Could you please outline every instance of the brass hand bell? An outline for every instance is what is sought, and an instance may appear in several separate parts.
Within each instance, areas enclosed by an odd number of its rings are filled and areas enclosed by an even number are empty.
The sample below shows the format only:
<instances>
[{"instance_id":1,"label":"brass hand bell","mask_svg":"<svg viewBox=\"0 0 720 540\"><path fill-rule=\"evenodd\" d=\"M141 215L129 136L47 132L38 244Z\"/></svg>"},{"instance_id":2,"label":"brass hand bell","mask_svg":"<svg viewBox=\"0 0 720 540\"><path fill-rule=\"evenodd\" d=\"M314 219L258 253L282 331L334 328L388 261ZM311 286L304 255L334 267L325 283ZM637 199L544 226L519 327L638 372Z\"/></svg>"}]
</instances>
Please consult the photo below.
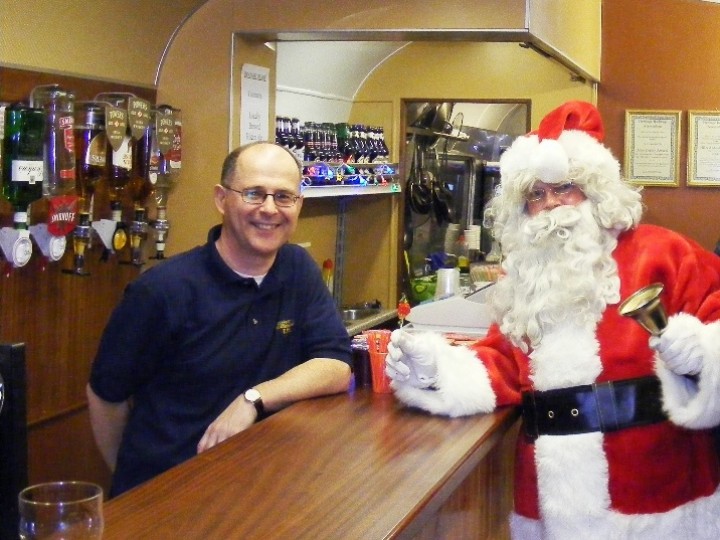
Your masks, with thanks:
<instances>
[{"instance_id":1,"label":"brass hand bell","mask_svg":"<svg viewBox=\"0 0 720 540\"><path fill-rule=\"evenodd\" d=\"M621 303L618 310L621 315L630 317L634 319L652 335L657 336L661 334L667 325L667 317L663 306L660 300L660 295L664 287L663 283L654 283L635 292Z\"/></svg>"}]
</instances>

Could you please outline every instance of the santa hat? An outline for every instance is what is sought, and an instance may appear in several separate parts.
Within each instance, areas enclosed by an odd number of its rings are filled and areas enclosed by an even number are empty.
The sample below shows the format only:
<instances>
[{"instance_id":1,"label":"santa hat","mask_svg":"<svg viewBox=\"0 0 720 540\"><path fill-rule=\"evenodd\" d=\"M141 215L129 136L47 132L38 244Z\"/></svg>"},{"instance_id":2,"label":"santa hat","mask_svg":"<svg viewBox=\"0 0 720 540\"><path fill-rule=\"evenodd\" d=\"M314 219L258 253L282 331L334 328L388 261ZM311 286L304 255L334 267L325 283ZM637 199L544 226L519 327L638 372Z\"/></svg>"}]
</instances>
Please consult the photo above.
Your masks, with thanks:
<instances>
[{"instance_id":1,"label":"santa hat","mask_svg":"<svg viewBox=\"0 0 720 540\"><path fill-rule=\"evenodd\" d=\"M547 114L542 120L537 130L516 139L507 151L501 156L500 165L503 191L510 190L519 203L524 192L537 180L552 184L560 183L566 181L571 168L579 167L596 173L606 180L620 181L620 169L618 161L603 144L604 130L602 119L596 107L588 102L580 101L569 101ZM593 178L591 175L582 175L584 179Z\"/></svg>"}]
</instances>

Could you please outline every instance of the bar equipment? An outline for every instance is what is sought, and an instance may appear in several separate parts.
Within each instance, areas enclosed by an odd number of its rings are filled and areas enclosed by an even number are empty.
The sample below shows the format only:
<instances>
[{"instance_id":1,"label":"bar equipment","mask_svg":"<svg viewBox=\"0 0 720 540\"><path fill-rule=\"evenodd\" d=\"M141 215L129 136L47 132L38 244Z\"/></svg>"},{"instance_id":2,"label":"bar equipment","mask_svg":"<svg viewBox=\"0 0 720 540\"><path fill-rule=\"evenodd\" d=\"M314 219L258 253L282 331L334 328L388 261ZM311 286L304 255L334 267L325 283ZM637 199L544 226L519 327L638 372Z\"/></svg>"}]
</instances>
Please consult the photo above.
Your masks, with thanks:
<instances>
[{"instance_id":1,"label":"bar equipment","mask_svg":"<svg viewBox=\"0 0 720 540\"><path fill-rule=\"evenodd\" d=\"M153 193L156 205L156 218L149 223L155 233L156 259L163 259L167 237L170 227L170 223L167 218L167 210L168 198L177 181L181 167L182 125L181 111L168 105L159 105L154 112L155 121L151 126L153 146L154 150L151 154L150 169L150 177L154 184L154 189Z\"/></svg>"},{"instance_id":2,"label":"bar equipment","mask_svg":"<svg viewBox=\"0 0 720 540\"><path fill-rule=\"evenodd\" d=\"M98 234L104 246L102 260L108 260L113 255L121 251L127 246L128 240L127 226L122 219L123 211L122 198L125 187L130 180L131 173L133 166L133 153L135 144L129 128L128 101L134 95L130 93L100 93L95 96L94 101L105 101L105 132L107 140L106 155L108 197L110 202L111 220L101 219L92 223L92 227Z\"/></svg>"},{"instance_id":3,"label":"bar equipment","mask_svg":"<svg viewBox=\"0 0 720 540\"><path fill-rule=\"evenodd\" d=\"M76 191L78 198L78 220L73 235L74 265L72 270L64 269L63 272L86 277L90 273L85 270L86 250L92 247L92 230L91 226L93 214L94 197L97 186L107 178L107 138L105 132L105 109L106 103L97 101L76 102L74 132L76 155Z\"/></svg>"},{"instance_id":4,"label":"bar equipment","mask_svg":"<svg viewBox=\"0 0 720 540\"><path fill-rule=\"evenodd\" d=\"M154 188L151 176L151 164L158 159L153 153L151 122L152 112L150 102L132 95L128 100L129 129L135 142L130 179L126 185L125 190L133 205L133 219L130 223L129 230L130 252L131 250L130 263L139 267L144 264L142 253L147 234L148 225L147 220L147 201Z\"/></svg>"},{"instance_id":5,"label":"bar equipment","mask_svg":"<svg viewBox=\"0 0 720 540\"><path fill-rule=\"evenodd\" d=\"M91 274L85 269L86 257L86 253L91 244L91 231L90 214L86 212L81 212L78 218L78 222L74 230L73 237L73 270L63 269L63 272L80 276L88 276Z\"/></svg>"},{"instance_id":6,"label":"bar equipment","mask_svg":"<svg viewBox=\"0 0 720 540\"><path fill-rule=\"evenodd\" d=\"M134 207L134 219L131 221L129 229L129 240L131 255L130 264L141 267L144 263L142 253L144 243L147 237L148 223L147 224L146 212L144 208Z\"/></svg>"}]
</instances>

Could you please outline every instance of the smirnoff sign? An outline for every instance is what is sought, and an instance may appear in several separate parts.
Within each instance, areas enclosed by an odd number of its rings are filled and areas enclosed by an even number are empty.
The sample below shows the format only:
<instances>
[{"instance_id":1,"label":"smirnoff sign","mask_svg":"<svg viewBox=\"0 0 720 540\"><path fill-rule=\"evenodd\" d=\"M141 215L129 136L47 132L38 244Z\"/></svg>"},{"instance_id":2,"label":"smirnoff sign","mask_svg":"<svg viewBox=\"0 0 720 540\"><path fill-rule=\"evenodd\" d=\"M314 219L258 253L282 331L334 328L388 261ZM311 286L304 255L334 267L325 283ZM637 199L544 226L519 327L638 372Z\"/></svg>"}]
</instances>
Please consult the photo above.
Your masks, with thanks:
<instances>
[{"instance_id":1,"label":"smirnoff sign","mask_svg":"<svg viewBox=\"0 0 720 540\"><path fill-rule=\"evenodd\" d=\"M73 195L65 195L50 198L47 223L49 232L55 236L65 236L74 230L75 226L77 211L77 197Z\"/></svg>"}]
</instances>

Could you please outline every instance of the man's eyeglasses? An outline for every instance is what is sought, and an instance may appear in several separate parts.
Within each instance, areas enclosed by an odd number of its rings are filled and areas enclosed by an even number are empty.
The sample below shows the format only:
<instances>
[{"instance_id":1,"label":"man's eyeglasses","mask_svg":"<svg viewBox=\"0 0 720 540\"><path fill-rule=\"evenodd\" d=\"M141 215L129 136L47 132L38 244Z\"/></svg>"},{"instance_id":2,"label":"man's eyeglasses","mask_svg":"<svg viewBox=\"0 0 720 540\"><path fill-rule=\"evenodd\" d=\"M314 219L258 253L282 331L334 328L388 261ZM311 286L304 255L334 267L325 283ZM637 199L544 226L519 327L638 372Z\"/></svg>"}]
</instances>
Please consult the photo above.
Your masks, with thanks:
<instances>
[{"instance_id":1,"label":"man's eyeglasses","mask_svg":"<svg viewBox=\"0 0 720 540\"><path fill-rule=\"evenodd\" d=\"M262 189L254 188L239 190L226 186L224 187L241 195L242 200L248 204L257 205L262 205L268 196L272 197L275 205L279 207L290 207L294 206L300 197L291 192L281 191L269 193Z\"/></svg>"},{"instance_id":2,"label":"man's eyeglasses","mask_svg":"<svg viewBox=\"0 0 720 540\"><path fill-rule=\"evenodd\" d=\"M575 183L571 182L568 182L557 185L547 187L549 188L541 187L535 187L529 191L524 195L525 199L528 203L537 203L546 199L548 189L555 196L561 198L568 195L573 194L579 189Z\"/></svg>"}]
</instances>

